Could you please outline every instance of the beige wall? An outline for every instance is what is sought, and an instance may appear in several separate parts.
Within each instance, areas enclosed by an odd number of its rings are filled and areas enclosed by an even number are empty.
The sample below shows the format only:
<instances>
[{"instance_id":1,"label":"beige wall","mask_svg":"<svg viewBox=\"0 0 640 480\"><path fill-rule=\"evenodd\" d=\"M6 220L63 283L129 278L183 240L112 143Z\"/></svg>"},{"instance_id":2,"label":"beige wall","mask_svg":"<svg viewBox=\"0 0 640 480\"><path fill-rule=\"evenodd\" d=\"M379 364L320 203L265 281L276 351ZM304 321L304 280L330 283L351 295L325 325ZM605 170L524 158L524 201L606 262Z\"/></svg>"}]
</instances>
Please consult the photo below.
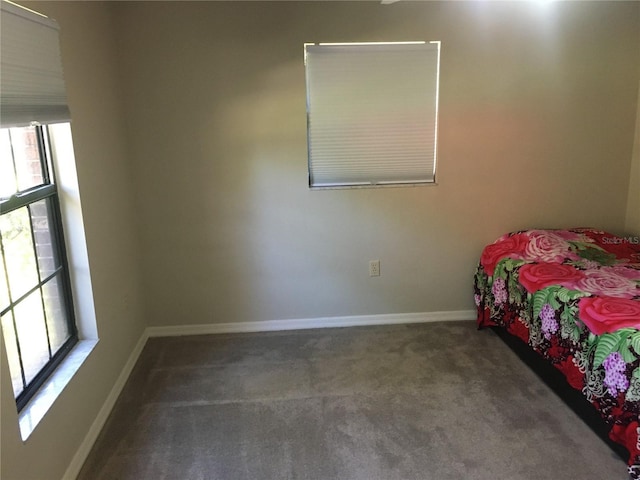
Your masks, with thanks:
<instances>
[{"instance_id":1,"label":"beige wall","mask_svg":"<svg viewBox=\"0 0 640 480\"><path fill-rule=\"evenodd\" d=\"M57 19L61 27L61 50L73 123L74 143L82 202L98 332L101 341L25 444L20 439L14 402L4 352L1 376L2 405L1 410L1 466L0 477L4 480L51 480L61 478L89 429L146 325L140 307L137 236L132 215L132 183L126 159L121 105L116 75L110 7L102 3L82 2L59 3L35 2L27 5Z\"/></svg>"},{"instance_id":2,"label":"beige wall","mask_svg":"<svg viewBox=\"0 0 640 480\"><path fill-rule=\"evenodd\" d=\"M386 7L378 2L173 2L117 4L119 51L122 60L123 88L136 187L143 254L146 304L151 326L469 309L471 277L482 246L508 230L531 227L593 226L618 232L624 230L638 78L637 33L640 28L640 4L633 2L469 2L400 2ZM311 191L307 188L304 71L302 56L304 42L416 40L442 40L438 187ZM368 260L380 258L382 277L368 278Z\"/></svg>"},{"instance_id":3,"label":"beige wall","mask_svg":"<svg viewBox=\"0 0 640 480\"><path fill-rule=\"evenodd\" d=\"M2 365L2 479L17 480L61 478L145 326L471 309L471 276L482 246L508 229L589 225L621 232L626 222L639 67L635 47L640 26L640 4L634 2L602 3L401 2L387 7L375 2L284 2L280 3L166 2L113 3L85 2L36 2L28 5L56 18L62 26L62 54L68 88L100 340L99 346L25 445L19 439L6 365ZM442 40L440 143L437 187L311 191L307 189L303 42L416 40ZM368 260L381 259L382 277L368 278Z\"/></svg>"},{"instance_id":4,"label":"beige wall","mask_svg":"<svg viewBox=\"0 0 640 480\"><path fill-rule=\"evenodd\" d=\"M640 237L640 84L639 82L635 138L630 174L626 219L625 225L627 233Z\"/></svg>"}]
</instances>

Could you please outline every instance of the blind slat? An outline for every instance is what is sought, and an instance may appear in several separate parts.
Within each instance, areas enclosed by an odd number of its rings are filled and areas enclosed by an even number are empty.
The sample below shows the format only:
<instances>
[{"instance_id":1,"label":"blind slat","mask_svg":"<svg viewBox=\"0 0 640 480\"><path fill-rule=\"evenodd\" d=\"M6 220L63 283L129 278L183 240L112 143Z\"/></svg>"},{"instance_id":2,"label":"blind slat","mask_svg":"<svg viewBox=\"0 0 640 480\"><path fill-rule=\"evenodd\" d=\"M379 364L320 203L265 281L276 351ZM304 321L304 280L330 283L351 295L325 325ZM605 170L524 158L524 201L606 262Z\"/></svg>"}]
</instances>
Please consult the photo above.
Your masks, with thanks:
<instances>
[{"instance_id":1,"label":"blind slat","mask_svg":"<svg viewBox=\"0 0 640 480\"><path fill-rule=\"evenodd\" d=\"M305 45L306 66L309 166L310 186L335 186L394 183L422 183L435 181L439 42L408 44L375 44Z\"/></svg>"}]
</instances>

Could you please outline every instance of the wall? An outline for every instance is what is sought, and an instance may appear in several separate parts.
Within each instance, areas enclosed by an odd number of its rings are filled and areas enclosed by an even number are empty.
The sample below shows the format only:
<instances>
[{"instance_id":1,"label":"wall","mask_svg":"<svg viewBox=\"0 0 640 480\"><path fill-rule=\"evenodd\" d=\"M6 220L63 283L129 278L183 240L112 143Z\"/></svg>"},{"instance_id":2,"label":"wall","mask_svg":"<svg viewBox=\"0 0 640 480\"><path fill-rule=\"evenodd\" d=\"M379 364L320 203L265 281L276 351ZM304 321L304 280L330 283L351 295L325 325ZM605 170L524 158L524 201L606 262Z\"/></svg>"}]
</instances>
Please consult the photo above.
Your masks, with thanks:
<instances>
[{"instance_id":1,"label":"wall","mask_svg":"<svg viewBox=\"0 0 640 480\"><path fill-rule=\"evenodd\" d=\"M86 435L142 333L145 326L141 309L138 261L139 255L135 222L131 212L133 187L127 161L121 103L118 89L110 5L98 2L33 2L25 5L59 20L61 28L61 51L71 113L78 177L82 202L88 255L90 266L99 343L48 413L25 443L21 442L4 350L1 354L1 442L0 477L4 480L45 480L61 478Z\"/></svg>"},{"instance_id":2,"label":"wall","mask_svg":"<svg viewBox=\"0 0 640 480\"><path fill-rule=\"evenodd\" d=\"M626 222L625 226L627 233L640 237L640 85L639 83L636 123L636 128L630 176L626 218Z\"/></svg>"},{"instance_id":3,"label":"wall","mask_svg":"<svg viewBox=\"0 0 640 480\"><path fill-rule=\"evenodd\" d=\"M430 312L471 308L471 276L482 246L509 229L590 225L617 232L629 225L629 173L639 162L631 163L640 65L637 55L640 3L565 2L542 4L534 2L401 2L385 7L376 2L113 2L42 2L27 5L57 19L62 27L62 53L72 115L74 139L100 343L35 432L24 445L19 438L12 397L1 396L1 478L11 480L61 478L146 325L153 326L407 312ZM303 42L414 40L442 40L439 167L437 187L314 191L307 189ZM368 260L381 259L382 277L368 278ZM6 364L2 364L2 393L11 391Z\"/></svg>"},{"instance_id":4,"label":"wall","mask_svg":"<svg viewBox=\"0 0 640 480\"><path fill-rule=\"evenodd\" d=\"M471 278L482 247L506 231L531 227L593 226L617 232L624 230L638 78L637 33L640 29L640 4L633 2L401 2L386 6L376 2L142 2L116 4L117 28L129 141L134 167L143 252L144 292L151 326L472 309ZM307 187L303 42L393 40L442 40L438 187L310 191ZM368 260L381 259L381 278L368 278Z\"/></svg>"}]
</instances>

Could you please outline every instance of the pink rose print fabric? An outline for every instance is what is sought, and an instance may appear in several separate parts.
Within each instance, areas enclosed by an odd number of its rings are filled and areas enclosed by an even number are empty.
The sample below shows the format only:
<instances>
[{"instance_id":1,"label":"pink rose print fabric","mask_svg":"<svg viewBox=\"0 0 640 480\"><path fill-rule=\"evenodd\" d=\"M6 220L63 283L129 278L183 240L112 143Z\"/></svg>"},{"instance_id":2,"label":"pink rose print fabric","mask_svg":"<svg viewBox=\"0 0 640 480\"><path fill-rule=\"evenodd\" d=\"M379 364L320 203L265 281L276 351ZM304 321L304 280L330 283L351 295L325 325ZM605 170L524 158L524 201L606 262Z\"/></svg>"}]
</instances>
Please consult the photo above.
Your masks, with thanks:
<instances>
[{"instance_id":1,"label":"pink rose print fabric","mask_svg":"<svg viewBox=\"0 0 640 480\"><path fill-rule=\"evenodd\" d=\"M630 480L640 480L640 237L622 237L593 229L582 228L566 230L531 230L508 233L484 248L474 278L474 300L478 313L478 327L501 327L510 334L522 340L559 370L572 388L581 392L610 427L609 438L625 447L629 453L628 476Z\"/></svg>"}]
</instances>

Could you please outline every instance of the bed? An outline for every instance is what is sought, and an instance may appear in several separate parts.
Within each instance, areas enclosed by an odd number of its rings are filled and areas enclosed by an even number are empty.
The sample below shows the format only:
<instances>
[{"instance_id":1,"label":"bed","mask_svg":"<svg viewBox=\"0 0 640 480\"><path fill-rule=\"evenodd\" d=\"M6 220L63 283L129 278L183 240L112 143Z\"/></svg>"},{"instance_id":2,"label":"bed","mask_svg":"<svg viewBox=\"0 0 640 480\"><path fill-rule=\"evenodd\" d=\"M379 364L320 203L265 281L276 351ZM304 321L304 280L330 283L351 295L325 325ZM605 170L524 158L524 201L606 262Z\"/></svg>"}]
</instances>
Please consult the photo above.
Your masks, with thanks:
<instances>
[{"instance_id":1,"label":"bed","mask_svg":"<svg viewBox=\"0 0 640 480\"><path fill-rule=\"evenodd\" d=\"M640 237L621 237L593 229L583 228L564 230L530 230L508 233L484 248L474 278L475 301L478 312L478 329L493 327L500 335L526 347L534 360L545 365L563 380L565 389L578 397L598 419L610 441L619 446L628 461L629 479L640 480Z\"/></svg>"}]
</instances>

